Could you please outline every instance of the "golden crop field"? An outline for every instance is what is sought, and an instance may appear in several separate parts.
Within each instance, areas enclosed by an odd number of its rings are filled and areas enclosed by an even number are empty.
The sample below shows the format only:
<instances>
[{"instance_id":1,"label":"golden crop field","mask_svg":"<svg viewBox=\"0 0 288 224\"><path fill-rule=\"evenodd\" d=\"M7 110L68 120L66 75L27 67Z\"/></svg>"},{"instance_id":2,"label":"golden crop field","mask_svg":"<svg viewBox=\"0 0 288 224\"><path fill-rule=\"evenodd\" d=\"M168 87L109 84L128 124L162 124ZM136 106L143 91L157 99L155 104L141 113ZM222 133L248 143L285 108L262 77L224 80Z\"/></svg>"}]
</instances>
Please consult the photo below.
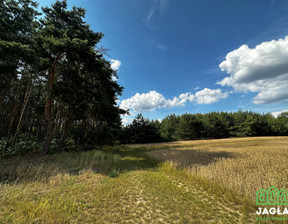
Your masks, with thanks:
<instances>
[{"instance_id":1,"label":"golden crop field","mask_svg":"<svg viewBox=\"0 0 288 224\"><path fill-rule=\"evenodd\" d=\"M185 141L168 144L151 144L148 148L165 148L163 149L149 151L148 155L163 161L169 161L178 167L186 169L190 172L224 185L229 188L236 190L248 196L254 201L256 193L262 188L267 189L273 185L279 189L284 188L288 188L288 137L254 137L252 138L240 138L213 140Z\"/></svg>"}]
</instances>

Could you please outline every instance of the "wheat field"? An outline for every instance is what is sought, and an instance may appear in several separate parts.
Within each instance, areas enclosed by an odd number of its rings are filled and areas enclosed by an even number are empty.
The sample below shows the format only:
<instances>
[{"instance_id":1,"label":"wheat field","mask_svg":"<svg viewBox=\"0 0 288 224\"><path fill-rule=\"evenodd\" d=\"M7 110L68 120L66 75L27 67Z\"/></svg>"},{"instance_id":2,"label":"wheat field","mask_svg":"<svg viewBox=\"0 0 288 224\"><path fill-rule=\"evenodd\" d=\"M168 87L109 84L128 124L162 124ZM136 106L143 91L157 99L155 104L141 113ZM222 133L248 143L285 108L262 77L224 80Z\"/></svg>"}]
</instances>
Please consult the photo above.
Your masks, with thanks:
<instances>
[{"instance_id":1,"label":"wheat field","mask_svg":"<svg viewBox=\"0 0 288 224\"><path fill-rule=\"evenodd\" d=\"M227 187L249 196L254 201L256 193L262 188L267 189L273 185L279 189L288 187L288 175L287 171L288 165L288 137L254 137L252 138L239 138L215 140L207 140L174 142L170 144L152 144L146 147L150 149L148 155L160 160L170 162L179 168L183 168L194 174L198 175L212 181L217 182Z\"/></svg>"}]
</instances>

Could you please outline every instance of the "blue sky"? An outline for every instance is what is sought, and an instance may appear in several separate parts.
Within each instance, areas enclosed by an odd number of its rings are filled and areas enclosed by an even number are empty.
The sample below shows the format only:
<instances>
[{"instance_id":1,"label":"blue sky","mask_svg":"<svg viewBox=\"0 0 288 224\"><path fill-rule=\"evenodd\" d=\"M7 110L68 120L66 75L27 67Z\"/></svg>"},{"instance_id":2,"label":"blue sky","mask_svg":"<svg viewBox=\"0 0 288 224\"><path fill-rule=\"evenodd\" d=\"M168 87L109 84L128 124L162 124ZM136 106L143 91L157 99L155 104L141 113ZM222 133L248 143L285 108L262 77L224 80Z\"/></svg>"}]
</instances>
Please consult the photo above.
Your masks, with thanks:
<instances>
[{"instance_id":1,"label":"blue sky","mask_svg":"<svg viewBox=\"0 0 288 224\"><path fill-rule=\"evenodd\" d=\"M118 71L118 82L125 88L123 94L119 99L119 104L122 108L130 109L132 115L124 118L125 122L129 122L136 114L141 112L144 116L153 119L162 119L169 114L198 113L204 113L212 111L225 111L250 110L262 113L288 110L288 36L288 0L243 0L239 1L223 0L115 0L68 0L69 7L75 5L87 9L86 20L94 31L104 32L104 37L100 44L109 50L107 58ZM49 5L55 1L39 1L41 5Z\"/></svg>"}]
</instances>

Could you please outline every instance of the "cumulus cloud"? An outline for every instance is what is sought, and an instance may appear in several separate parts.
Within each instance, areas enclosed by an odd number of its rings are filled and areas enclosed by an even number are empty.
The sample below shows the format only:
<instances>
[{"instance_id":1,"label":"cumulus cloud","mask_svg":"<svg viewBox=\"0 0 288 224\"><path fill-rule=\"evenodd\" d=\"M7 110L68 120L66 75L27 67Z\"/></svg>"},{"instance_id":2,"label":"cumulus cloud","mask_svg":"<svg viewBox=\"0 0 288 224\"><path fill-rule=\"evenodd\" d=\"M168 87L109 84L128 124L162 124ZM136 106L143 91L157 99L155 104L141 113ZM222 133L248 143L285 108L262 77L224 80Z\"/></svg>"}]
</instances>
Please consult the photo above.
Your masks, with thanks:
<instances>
[{"instance_id":1,"label":"cumulus cloud","mask_svg":"<svg viewBox=\"0 0 288 224\"><path fill-rule=\"evenodd\" d=\"M222 86L230 86L239 92L247 92L249 91L257 93L253 100L254 104L266 104L288 100L288 35L284 39L274 40L268 42L264 42L252 49L245 45L227 54L226 59L219 66L221 70L226 72L231 75L216 83Z\"/></svg>"},{"instance_id":2,"label":"cumulus cloud","mask_svg":"<svg viewBox=\"0 0 288 224\"><path fill-rule=\"evenodd\" d=\"M120 68L121 64L121 61L114 59L112 59L110 60L111 64L111 68L115 71L116 71Z\"/></svg>"},{"instance_id":3,"label":"cumulus cloud","mask_svg":"<svg viewBox=\"0 0 288 224\"><path fill-rule=\"evenodd\" d=\"M212 89L204 88L204 89L195 93L196 102L199 104L208 104L215 103L223 99L227 98L228 94L229 93L222 93L221 89L217 89L213 90Z\"/></svg>"},{"instance_id":4,"label":"cumulus cloud","mask_svg":"<svg viewBox=\"0 0 288 224\"><path fill-rule=\"evenodd\" d=\"M137 93L132 97L124 100L121 102L120 107L123 109L132 109L138 112L149 111L147 110L152 110L158 107L163 107L165 104L166 100L163 95L155 91L150 91L149 93L145 93L141 94Z\"/></svg>"},{"instance_id":5,"label":"cumulus cloud","mask_svg":"<svg viewBox=\"0 0 288 224\"><path fill-rule=\"evenodd\" d=\"M125 126L126 126L132 123L133 119L134 118L122 116L121 121L122 119L122 125Z\"/></svg>"},{"instance_id":6,"label":"cumulus cloud","mask_svg":"<svg viewBox=\"0 0 288 224\"><path fill-rule=\"evenodd\" d=\"M222 93L221 89L212 90L206 88L202 90L195 93L195 95L189 92L180 94L179 96L172 99L167 99L161 94L155 91L149 91L151 92L141 94L137 93L130 98L121 101L120 108L127 110L129 109L136 112L152 111L158 108L171 108L175 107L184 106L188 102L195 102L199 104L209 104L217 102L222 99L225 99L228 95L228 93Z\"/></svg>"},{"instance_id":7,"label":"cumulus cloud","mask_svg":"<svg viewBox=\"0 0 288 224\"><path fill-rule=\"evenodd\" d=\"M132 97L121 101L120 107L123 109L131 109L137 112L149 111L153 110L157 108L170 108L178 106L183 106L187 100L193 100L193 95L189 93L183 94L181 94L178 98L174 97L172 100L170 99L167 100L163 95L155 91L149 91L151 92L141 94L137 93Z\"/></svg>"},{"instance_id":8,"label":"cumulus cloud","mask_svg":"<svg viewBox=\"0 0 288 224\"><path fill-rule=\"evenodd\" d=\"M288 112L288 110L281 110L283 111L271 112L271 114L272 116L276 118L282 113L287 112Z\"/></svg>"}]
</instances>

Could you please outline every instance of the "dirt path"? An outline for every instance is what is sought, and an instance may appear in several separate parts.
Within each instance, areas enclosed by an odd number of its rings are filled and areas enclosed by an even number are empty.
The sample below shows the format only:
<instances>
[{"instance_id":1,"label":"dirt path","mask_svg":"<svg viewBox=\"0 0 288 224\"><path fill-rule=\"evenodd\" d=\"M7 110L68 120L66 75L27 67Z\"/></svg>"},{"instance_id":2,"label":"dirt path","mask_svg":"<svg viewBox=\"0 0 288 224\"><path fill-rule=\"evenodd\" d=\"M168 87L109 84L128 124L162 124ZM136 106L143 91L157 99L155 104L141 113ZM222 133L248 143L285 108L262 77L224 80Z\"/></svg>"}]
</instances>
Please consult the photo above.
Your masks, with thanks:
<instances>
[{"instance_id":1,"label":"dirt path","mask_svg":"<svg viewBox=\"0 0 288 224\"><path fill-rule=\"evenodd\" d=\"M98 220L106 223L116 222L117 223L247 223L252 221L245 220L237 206L230 203L226 203L221 202L214 197L203 190L191 185L180 179L174 176L161 171L149 171L134 171L121 175L120 177L109 180L109 186L116 189L118 185L118 193L120 194L119 207L115 208L112 204L110 208L105 207L113 213L113 220Z\"/></svg>"}]
</instances>

